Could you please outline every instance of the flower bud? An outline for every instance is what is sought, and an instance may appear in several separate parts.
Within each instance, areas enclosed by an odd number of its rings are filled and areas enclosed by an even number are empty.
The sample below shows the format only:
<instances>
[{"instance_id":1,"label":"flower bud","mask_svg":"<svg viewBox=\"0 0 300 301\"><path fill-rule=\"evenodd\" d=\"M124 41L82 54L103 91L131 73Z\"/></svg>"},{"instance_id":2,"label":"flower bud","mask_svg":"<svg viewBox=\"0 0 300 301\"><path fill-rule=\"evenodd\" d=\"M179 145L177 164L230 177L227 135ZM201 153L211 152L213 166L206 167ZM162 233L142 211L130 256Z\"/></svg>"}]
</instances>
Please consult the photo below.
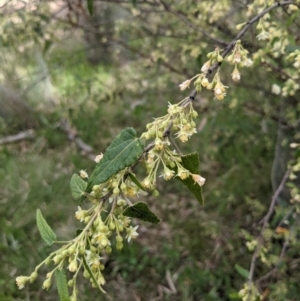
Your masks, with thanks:
<instances>
[{"instance_id":1,"label":"flower bud","mask_svg":"<svg viewBox=\"0 0 300 301\"><path fill-rule=\"evenodd\" d=\"M106 236L102 236L100 240L100 243L102 247L106 247L107 246L109 242L107 237Z\"/></svg>"},{"instance_id":2,"label":"flower bud","mask_svg":"<svg viewBox=\"0 0 300 301\"><path fill-rule=\"evenodd\" d=\"M97 282L101 285L104 285L106 281L105 280L102 274L99 274L97 278Z\"/></svg>"},{"instance_id":3,"label":"flower bud","mask_svg":"<svg viewBox=\"0 0 300 301\"><path fill-rule=\"evenodd\" d=\"M76 295L72 295L70 298L70 301L77 301L77 296Z\"/></svg>"},{"instance_id":4,"label":"flower bud","mask_svg":"<svg viewBox=\"0 0 300 301\"><path fill-rule=\"evenodd\" d=\"M61 254L57 254L59 255L54 256L53 260L55 264L56 265L60 263L63 259L63 256Z\"/></svg>"},{"instance_id":5,"label":"flower bud","mask_svg":"<svg viewBox=\"0 0 300 301\"><path fill-rule=\"evenodd\" d=\"M46 279L43 283L42 289L43 287L43 289L48 290L50 288L51 284L51 278Z\"/></svg>"},{"instance_id":6,"label":"flower bud","mask_svg":"<svg viewBox=\"0 0 300 301\"><path fill-rule=\"evenodd\" d=\"M84 223L88 223L90 221L91 217L92 216L88 216L84 218Z\"/></svg>"},{"instance_id":7,"label":"flower bud","mask_svg":"<svg viewBox=\"0 0 300 301\"><path fill-rule=\"evenodd\" d=\"M122 232L124 229L123 225L120 223L119 222L118 227L119 232Z\"/></svg>"},{"instance_id":8,"label":"flower bud","mask_svg":"<svg viewBox=\"0 0 300 301\"><path fill-rule=\"evenodd\" d=\"M74 245L70 246L67 250L69 255L71 255L75 253L76 251L76 247L77 246Z\"/></svg>"},{"instance_id":9,"label":"flower bud","mask_svg":"<svg viewBox=\"0 0 300 301\"><path fill-rule=\"evenodd\" d=\"M70 272L76 272L78 267L76 257L75 259L71 261L68 268Z\"/></svg>"},{"instance_id":10,"label":"flower bud","mask_svg":"<svg viewBox=\"0 0 300 301\"><path fill-rule=\"evenodd\" d=\"M214 83L212 82L210 83L205 87L209 90L212 90L214 86Z\"/></svg>"},{"instance_id":11,"label":"flower bud","mask_svg":"<svg viewBox=\"0 0 300 301\"><path fill-rule=\"evenodd\" d=\"M203 87L207 87L207 86L209 83L208 79L205 77L204 77L201 82L201 84Z\"/></svg>"},{"instance_id":12,"label":"flower bud","mask_svg":"<svg viewBox=\"0 0 300 301\"><path fill-rule=\"evenodd\" d=\"M100 187L100 185L94 185L92 188L93 191L95 192L99 191Z\"/></svg>"},{"instance_id":13,"label":"flower bud","mask_svg":"<svg viewBox=\"0 0 300 301\"><path fill-rule=\"evenodd\" d=\"M117 187L116 186L113 190L113 194L115 195L119 195L120 191L121 190Z\"/></svg>"},{"instance_id":14,"label":"flower bud","mask_svg":"<svg viewBox=\"0 0 300 301\"><path fill-rule=\"evenodd\" d=\"M109 225L109 229L113 231L113 229L114 231L116 227L114 222L112 221L110 221Z\"/></svg>"},{"instance_id":15,"label":"flower bud","mask_svg":"<svg viewBox=\"0 0 300 301\"><path fill-rule=\"evenodd\" d=\"M159 191L155 189L152 193L152 194L154 197L158 197L159 195Z\"/></svg>"},{"instance_id":16,"label":"flower bud","mask_svg":"<svg viewBox=\"0 0 300 301\"><path fill-rule=\"evenodd\" d=\"M116 238L117 243L118 242L122 242L123 240L123 239L119 234Z\"/></svg>"},{"instance_id":17,"label":"flower bud","mask_svg":"<svg viewBox=\"0 0 300 301\"><path fill-rule=\"evenodd\" d=\"M83 275L84 278L89 279L90 277L90 275L88 271L86 270L84 270Z\"/></svg>"},{"instance_id":18,"label":"flower bud","mask_svg":"<svg viewBox=\"0 0 300 301\"><path fill-rule=\"evenodd\" d=\"M105 249L105 251L107 254L111 254L112 250L113 249L109 246L108 245Z\"/></svg>"},{"instance_id":19,"label":"flower bud","mask_svg":"<svg viewBox=\"0 0 300 301\"><path fill-rule=\"evenodd\" d=\"M117 250L121 250L123 247L123 243L121 242L117 242L116 245Z\"/></svg>"},{"instance_id":20,"label":"flower bud","mask_svg":"<svg viewBox=\"0 0 300 301\"><path fill-rule=\"evenodd\" d=\"M120 190L125 190L127 187L127 185L123 182L120 187L122 189Z\"/></svg>"},{"instance_id":21,"label":"flower bud","mask_svg":"<svg viewBox=\"0 0 300 301\"><path fill-rule=\"evenodd\" d=\"M31 273L30 278L30 283L32 283L37 279L38 275L37 271L35 271Z\"/></svg>"}]
</instances>

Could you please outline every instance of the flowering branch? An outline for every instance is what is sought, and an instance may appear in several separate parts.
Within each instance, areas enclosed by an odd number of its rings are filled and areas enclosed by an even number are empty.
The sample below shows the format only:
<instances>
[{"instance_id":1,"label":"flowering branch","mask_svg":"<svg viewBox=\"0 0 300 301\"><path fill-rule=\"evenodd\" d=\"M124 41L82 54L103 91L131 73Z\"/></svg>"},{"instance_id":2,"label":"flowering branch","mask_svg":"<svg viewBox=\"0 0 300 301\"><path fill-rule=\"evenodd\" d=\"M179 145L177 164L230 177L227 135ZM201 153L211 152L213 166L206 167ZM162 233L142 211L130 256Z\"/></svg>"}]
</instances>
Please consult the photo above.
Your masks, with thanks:
<instances>
[{"instance_id":1,"label":"flowering branch","mask_svg":"<svg viewBox=\"0 0 300 301\"><path fill-rule=\"evenodd\" d=\"M219 54L221 57L218 56L217 62L211 65L209 60L207 63L207 67L204 65L201 70L206 74L206 76L210 75L218 68L222 65L223 58L225 58L236 46L238 42L246 33L252 26L255 23L261 19L265 15L276 8L283 7L290 5L296 5L300 10L300 4L296 3L293 1L283 1L275 4L265 9L260 13L247 22L243 24L244 26L243 28L230 43L226 46L224 50ZM197 85L196 88L190 95L184 104L194 100L195 97L198 92ZM236 67L231 77L235 80L239 80L240 77ZM180 85L181 90L189 86L191 80L187 80ZM238 63L241 61L239 60L234 61L230 60L234 63ZM225 94L221 87L220 94ZM201 84L205 87L208 87L206 83L205 85ZM216 86L215 89L216 92Z\"/></svg>"}]
</instances>

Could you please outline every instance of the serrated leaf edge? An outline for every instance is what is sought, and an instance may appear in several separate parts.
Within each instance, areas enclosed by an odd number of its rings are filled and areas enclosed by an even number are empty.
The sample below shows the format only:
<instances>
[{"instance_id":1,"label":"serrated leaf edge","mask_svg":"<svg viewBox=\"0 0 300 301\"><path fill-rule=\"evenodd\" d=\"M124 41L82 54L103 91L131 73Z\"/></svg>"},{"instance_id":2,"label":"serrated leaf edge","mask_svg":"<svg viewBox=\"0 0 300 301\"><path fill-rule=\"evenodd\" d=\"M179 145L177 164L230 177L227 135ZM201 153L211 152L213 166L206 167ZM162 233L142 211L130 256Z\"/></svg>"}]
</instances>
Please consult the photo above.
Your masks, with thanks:
<instances>
[{"instance_id":1,"label":"serrated leaf edge","mask_svg":"<svg viewBox=\"0 0 300 301\"><path fill-rule=\"evenodd\" d=\"M52 245L53 243L56 239L56 235L43 216L41 210L39 209L37 209L36 218L37 226L40 234L42 238L46 243L48 245Z\"/></svg>"},{"instance_id":2,"label":"serrated leaf edge","mask_svg":"<svg viewBox=\"0 0 300 301\"><path fill-rule=\"evenodd\" d=\"M56 270L55 274L56 284L60 301L70 301L69 293L68 289L68 285L65 272L61 269L62 270Z\"/></svg>"}]
</instances>

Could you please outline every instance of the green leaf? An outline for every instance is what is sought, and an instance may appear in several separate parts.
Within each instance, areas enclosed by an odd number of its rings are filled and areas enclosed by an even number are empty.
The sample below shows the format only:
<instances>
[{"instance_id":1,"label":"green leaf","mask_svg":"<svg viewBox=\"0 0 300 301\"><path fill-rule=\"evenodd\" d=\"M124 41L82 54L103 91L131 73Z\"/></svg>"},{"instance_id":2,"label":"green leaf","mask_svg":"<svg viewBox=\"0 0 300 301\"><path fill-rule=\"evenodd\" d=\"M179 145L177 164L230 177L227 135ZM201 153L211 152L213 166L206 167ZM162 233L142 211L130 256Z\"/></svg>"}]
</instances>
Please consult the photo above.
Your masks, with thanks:
<instances>
[{"instance_id":1,"label":"green leaf","mask_svg":"<svg viewBox=\"0 0 300 301\"><path fill-rule=\"evenodd\" d=\"M290 53L295 51L296 50L300 50L300 46L296 45L288 45L285 50L288 52L286 53Z\"/></svg>"},{"instance_id":2,"label":"green leaf","mask_svg":"<svg viewBox=\"0 0 300 301\"><path fill-rule=\"evenodd\" d=\"M123 211L123 215L126 216L134 218L137 218L141 220L155 224L157 224L161 221L153 212L149 210L149 208L147 204L143 202L139 202L135 204L134 205L127 208Z\"/></svg>"},{"instance_id":3,"label":"green leaf","mask_svg":"<svg viewBox=\"0 0 300 301\"><path fill-rule=\"evenodd\" d=\"M64 270L56 270L55 275L56 280L56 284L60 300L61 301L70 301L68 289L68 285L66 277Z\"/></svg>"},{"instance_id":4,"label":"green leaf","mask_svg":"<svg viewBox=\"0 0 300 301\"><path fill-rule=\"evenodd\" d=\"M88 10L91 16L93 15L93 7L94 9L93 4L93 0L87 0L87 4Z\"/></svg>"},{"instance_id":5,"label":"green leaf","mask_svg":"<svg viewBox=\"0 0 300 301\"><path fill-rule=\"evenodd\" d=\"M37 226L41 236L46 243L48 245L52 245L53 243L56 239L56 235L46 221L43 216L40 210L38 208L36 215Z\"/></svg>"},{"instance_id":6,"label":"green leaf","mask_svg":"<svg viewBox=\"0 0 300 301\"><path fill-rule=\"evenodd\" d=\"M95 284L100 291L100 292L105 293L106 293L103 288L99 285L95 277L95 276L91 270L87 262L86 261L85 257L83 257L83 264L85 268L93 280Z\"/></svg>"},{"instance_id":7,"label":"green leaf","mask_svg":"<svg viewBox=\"0 0 300 301\"><path fill-rule=\"evenodd\" d=\"M246 279L248 279L249 275L249 271L240 266L241 265L235 264L234 268L235 268L238 273Z\"/></svg>"},{"instance_id":8,"label":"green leaf","mask_svg":"<svg viewBox=\"0 0 300 301\"><path fill-rule=\"evenodd\" d=\"M199 157L196 151L187 155L181 157L182 161L181 163L184 168L188 170L192 173L194 174L198 174L200 173L199 166L200 162L199 161ZM178 177L176 177L176 179L181 181L191 192L199 202L203 206L204 202L202 194L202 187L196 183L195 182L192 177L193 176L191 176L186 179L183 180ZM170 166L167 167L173 170L177 173L177 165L175 168L171 168Z\"/></svg>"},{"instance_id":9,"label":"green leaf","mask_svg":"<svg viewBox=\"0 0 300 301\"><path fill-rule=\"evenodd\" d=\"M145 191L145 190L144 188L138 180L133 173L129 173L129 176L131 179L136 185L138 187L142 190Z\"/></svg>"},{"instance_id":10,"label":"green leaf","mask_svg":"<svg viewBox=\"0 0 300 301\"><path fill-rule=\"evenodd\" d=\"M87 186L87 182L84 181L79 175L75 174L74 173L71 179L70 184L70 186L72 195L76 201L77 200L78 200L83 196Z\"/></svg>"},{"instance_id":11,"label":"green leaf","mask_svg":"<svg viewBox=\"0 0 300 301\"><path fill-rule=\"evenodd\" d=\"M144 151L144 141L136 137L136 131L132 128L125 129L118 135L107 149L103 157L96 167L89 179L88 183L87 192L90 192L93 186L100 184L106 181L115 174L121 170L135 163Z\"/></svg>"}]
</instances>

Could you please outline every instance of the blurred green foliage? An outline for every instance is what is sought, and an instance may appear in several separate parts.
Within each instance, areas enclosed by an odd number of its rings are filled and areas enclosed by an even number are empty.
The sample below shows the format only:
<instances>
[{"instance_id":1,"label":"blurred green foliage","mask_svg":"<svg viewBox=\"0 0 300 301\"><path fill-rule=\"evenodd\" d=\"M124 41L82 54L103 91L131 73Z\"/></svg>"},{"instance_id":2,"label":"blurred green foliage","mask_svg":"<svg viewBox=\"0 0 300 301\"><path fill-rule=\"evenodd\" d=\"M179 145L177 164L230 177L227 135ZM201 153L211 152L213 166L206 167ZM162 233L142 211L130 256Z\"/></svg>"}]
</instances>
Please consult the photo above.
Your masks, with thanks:
<instances>
[{"instance_id":1,"label":"blurred green foliage","mask_svg":"<svg viewBox=\"0 0 300 301\"><path fill-rule=\"evenodd\" d=\"M94 17L88 17L73 7L58 17L54 14L57 9L43 3L32 9L25 8L1 15L2 34L0 41L2 52L0 60L3 71L0 78L0 90L4 88L8 90L0 101L0 135L4 137L29 128L35 128L36 139L0 146L0 232L1 236L0 247L0 300L52 300L58 298L53 287L47 293L40 288L45 275L40 275L37 282L18 292L14 278L19 275L28 275L53 247L44 246L34 221L36 209L40 208L47 221L61 238L71 238L76 232L75 212L78 205L71 197L69 182L71 175L81 169L91 171L94 165L60 127L61 120L68 120L82 140L93 147L95 154L101 153L124 127L134 127L140 135L152 118L166 114L167 102L176 103L188 94L178 91L178 84L198 72L206 59L205 54L214 49L214 42L201 33L202 28L216 38L230 42L234 36L236 24L246 21L238 12L246 8L240 2L231 18L208 21L213 16L203 15L194 1L174 1L174 8L181 19L156 1L129 1L125 4L94 2ZM270 92L272 83L282 84L279 75L267 72L269 68L257 65L242 73L242 81L231 86L224 101L214 101L212 95L204 91L196 100L194 106L199 113L198 134L181 149L185 152L199 151L202 175L207 179L204 188L205 206L201 206L178 181L158 182L160 196L156 199L151 196L141 197L163 221L157 227L141 222L139 238L120 252L114 251L106 263L105 275L107 282L105 289L111 297L101 296L83 278L80 284L82 300L206 300L240 300L238 293L246 279L233 267L237 264L248 271L253 253L248 251L246 245L247 239L241 230L245 230L251 238L258 234L257 224L267 212L271 198L283 175L287 162L291 158L289 145L298 130L299 105L295 96L283 100ZM278 279L270 279L261 289L271 289L270 300L297 300L299 294L299 272L297 247L299 243L296 236L293 246L286 255L289 268L283 267ZM285 192L270 226L275 227L288 210L290 192ZM259 46L252 31L244 38L249 50L254 52ZM279 255L285 237L278 235L272 242L272 253ZM261 277L275 266L276 260L268 266L258 263L256 277ZM230 70L224 67L224 81L230 81ZM292 35L295 24L287 19L291 25L291 45L295 44ZM281 57L275 63L282 67ZM21 105L29 110L19 110ZM185 23L191 22L196 29ZM228 1L235 8L234 1Z\"/></svg>"}]
</instances>

